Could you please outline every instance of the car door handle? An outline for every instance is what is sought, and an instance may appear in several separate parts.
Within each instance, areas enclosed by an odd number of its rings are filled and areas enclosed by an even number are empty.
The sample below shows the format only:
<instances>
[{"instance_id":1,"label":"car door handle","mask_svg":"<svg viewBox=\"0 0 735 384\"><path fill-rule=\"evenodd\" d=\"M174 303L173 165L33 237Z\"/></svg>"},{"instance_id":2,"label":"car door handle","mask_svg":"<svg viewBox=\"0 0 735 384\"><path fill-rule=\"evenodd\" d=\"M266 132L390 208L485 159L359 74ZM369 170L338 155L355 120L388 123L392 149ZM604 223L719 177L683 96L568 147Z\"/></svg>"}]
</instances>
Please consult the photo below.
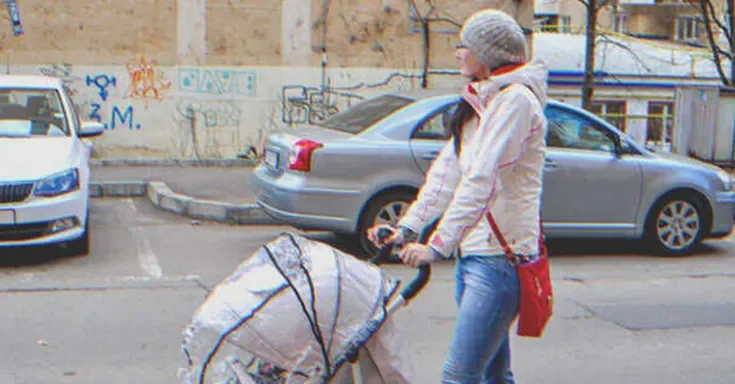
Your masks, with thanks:
<instances>
[{"instance_id":1,"label":"car door handle","mask_svg":"<svg viewBox=\"0 0 735 384\"><path fill-rule=\"evenodd\" d=\"M550 169L556 168L558 167L558 163L553 160L547 159L545 161L545 168L552 168Z\"/></svg>"},{"instance_id":2,"label":"car door handle","mask_svg":"<svg viewBox=\"0 0 735 384\"><path fill-rule=\"evenodd\" d=\"M423 159L428 160L435 160L438 156L440 152L438 151L434 151L432 152L431 152L422 156Z\"/></svg>"}]
</instances>

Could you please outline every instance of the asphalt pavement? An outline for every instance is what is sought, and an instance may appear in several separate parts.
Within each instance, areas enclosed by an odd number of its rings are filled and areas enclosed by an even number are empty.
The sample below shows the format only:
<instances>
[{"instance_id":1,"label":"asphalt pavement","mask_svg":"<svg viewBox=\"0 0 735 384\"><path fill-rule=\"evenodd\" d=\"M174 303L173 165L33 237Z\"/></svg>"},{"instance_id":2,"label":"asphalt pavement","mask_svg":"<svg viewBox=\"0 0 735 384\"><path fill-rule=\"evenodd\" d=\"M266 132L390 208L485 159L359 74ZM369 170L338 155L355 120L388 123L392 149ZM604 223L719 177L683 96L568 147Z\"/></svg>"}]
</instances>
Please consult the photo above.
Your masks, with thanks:
<instances>
[{"instance_id":1,"label":"asphalt pavement","mask_svg":"<svg viewBox=\"0 0 735 384\"><path fill-rule=\"evenodd\" d=\"M241 261L289 227L236 226L206 222L193 224L191 220L156 209L144 198L108 198L92 200L92 251L90 256L58 259L49 249L4 251L0 266L0 327L5 330L0 358L0 383L67 384L176 384L176 370L184 363L180 348L182 330L211 287L232 272ZM707 242L694 257L663 258L640 255L632 245L594 242L553 245L552 271L555 293L555 313L542 340L512 337L513 366L518 383L610 384L615 383L735 383L735 367L732 363L732 342L735 338L735 244L727 240ZM396 314L401 336L406 338L415 367L417 384L437 383L455 321L453 266L450 261L435 265L430 285L411 305ZM396 264L385 266L387 272L405 281L416 271ZM323 232L308 235L341 248L337 238Z\"/></svg>"}]
</instances>

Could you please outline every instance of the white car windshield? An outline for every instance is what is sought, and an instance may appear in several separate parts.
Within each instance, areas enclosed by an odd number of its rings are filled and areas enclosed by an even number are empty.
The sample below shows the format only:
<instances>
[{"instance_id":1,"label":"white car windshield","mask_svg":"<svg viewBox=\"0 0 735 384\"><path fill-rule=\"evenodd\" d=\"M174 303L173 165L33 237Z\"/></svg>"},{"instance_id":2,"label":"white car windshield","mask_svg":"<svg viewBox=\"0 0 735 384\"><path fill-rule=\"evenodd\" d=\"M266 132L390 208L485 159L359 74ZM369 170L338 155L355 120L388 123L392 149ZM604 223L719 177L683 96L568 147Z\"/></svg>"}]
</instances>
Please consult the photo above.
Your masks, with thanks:
<instances>
[{"instance_id":1,"label":"white car windshield","mask_svg":"<svg viewBox=\"0 0 735 384\"><path fill-rule=\"evenodd\" d=\"M0 137L16 137L20 138L58 136L69 136L69 131L63 107L57 90L53 89L7 88L0 88Z\"/></svg>"}]
</instances>

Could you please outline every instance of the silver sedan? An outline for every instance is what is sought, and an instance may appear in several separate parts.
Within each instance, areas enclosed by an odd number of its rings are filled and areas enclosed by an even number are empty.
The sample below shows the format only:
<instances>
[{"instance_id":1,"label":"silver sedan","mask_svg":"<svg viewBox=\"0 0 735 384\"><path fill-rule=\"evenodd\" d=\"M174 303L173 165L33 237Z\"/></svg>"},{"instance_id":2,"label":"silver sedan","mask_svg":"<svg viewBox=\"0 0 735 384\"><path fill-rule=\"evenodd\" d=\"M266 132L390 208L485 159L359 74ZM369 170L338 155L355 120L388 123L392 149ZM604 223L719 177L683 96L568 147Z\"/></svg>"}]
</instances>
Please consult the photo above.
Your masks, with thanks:
<instances>
[{"instance_id":1,"label":"silver sedan","mask_svg":"<svg viewBox=\"0 0 735 384\"><path fill-rule=\"evenodd\" d=\"M449 137L448 122L459 100L457 94L432 94L426 95L386 94L360 103L320 123L276 131L267 138L260 161L252 175L259 203L268 214L285 223L304 230L326 230L356 236L367 255L375 250L366 237L366 230L377 223L395 223L401 217L423 183L428 169ZM542 216L547 238L643 238L654 254L687 255L702 239L726 236L731 232L735 218L735 194L729 174L715 166L673 154L656 152L643 147L605 121L582 109L551 100L545 108L549 123L545 169Z\"/></svg>"}]
</instances>

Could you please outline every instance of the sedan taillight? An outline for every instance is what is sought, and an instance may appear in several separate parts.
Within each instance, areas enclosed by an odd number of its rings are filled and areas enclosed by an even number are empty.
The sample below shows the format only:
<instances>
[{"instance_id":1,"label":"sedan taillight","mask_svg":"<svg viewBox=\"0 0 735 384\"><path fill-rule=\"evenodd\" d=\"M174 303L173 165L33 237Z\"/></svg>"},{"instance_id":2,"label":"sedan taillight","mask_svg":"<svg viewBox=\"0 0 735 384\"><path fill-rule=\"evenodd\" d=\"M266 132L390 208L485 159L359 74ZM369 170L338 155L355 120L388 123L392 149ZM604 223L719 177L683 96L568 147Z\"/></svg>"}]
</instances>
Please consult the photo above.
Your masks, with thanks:
<instances>
[{"instance_id":1,"label":"sedan taillight","mask_svg":"<svg viewBox=\"0 0 735 384\"><path fill-rule=\"evenodd\" d=\"M313 151L324 146L318 142L306 139L302 139L293 144L289 156L289 169L297 171L307 172L311 172L311 163Z\"/></svg>"}]
</instances>

